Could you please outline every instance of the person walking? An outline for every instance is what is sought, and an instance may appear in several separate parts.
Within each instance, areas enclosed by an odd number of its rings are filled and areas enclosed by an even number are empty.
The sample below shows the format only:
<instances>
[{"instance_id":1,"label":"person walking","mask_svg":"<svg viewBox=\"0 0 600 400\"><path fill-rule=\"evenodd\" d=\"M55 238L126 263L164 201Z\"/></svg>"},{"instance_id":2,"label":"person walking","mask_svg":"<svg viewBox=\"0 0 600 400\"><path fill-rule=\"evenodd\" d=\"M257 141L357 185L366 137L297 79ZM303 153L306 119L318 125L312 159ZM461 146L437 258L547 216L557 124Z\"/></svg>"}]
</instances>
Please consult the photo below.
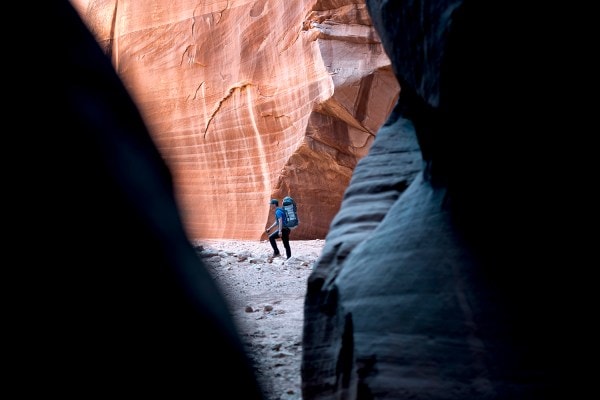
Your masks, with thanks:
<instances>
[{"instance_id":1,"label":"person walking","mask_svg":"<svg viewBox=\"0 0 600 400\"><path fill-rule=\"evenodd\" d=\"M277 199L271 199L270 204L270 209L273 210L274 209L275 218L275 222L270 226L266 230L267 235L270 231L270 230L277 226L277 230L269 235L269 240L274 252L272 257L276 257L280 255L280 252L277 246L276 239L280 236L285 247L287 259L291 258L291 248L289 243L289 239L290 229L285 226L285 213L282 208L277 207L279 203Z\"/></svg>"}]
</instances>

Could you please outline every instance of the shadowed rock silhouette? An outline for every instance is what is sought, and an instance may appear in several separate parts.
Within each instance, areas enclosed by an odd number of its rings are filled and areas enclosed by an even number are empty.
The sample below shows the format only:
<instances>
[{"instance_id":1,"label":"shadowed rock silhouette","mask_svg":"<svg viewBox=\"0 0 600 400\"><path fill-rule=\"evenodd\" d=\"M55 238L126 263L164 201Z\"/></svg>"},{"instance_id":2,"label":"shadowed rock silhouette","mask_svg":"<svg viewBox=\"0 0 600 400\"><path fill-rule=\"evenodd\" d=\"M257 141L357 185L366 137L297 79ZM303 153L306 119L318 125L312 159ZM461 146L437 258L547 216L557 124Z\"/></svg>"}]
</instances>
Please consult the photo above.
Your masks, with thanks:
<instances>
[{"instance_id":1,"label":"shadowed rock silhouette","mask_svg":"<svg viewBox=\"0 0 600 400\"><path fill-rule=\"evenodd\" d=\"M14 357L8 358L10 384L17 384L19 393L73 397L104 396L215 397L236 397L240 391L247 400L264 398L224 300L184 233L172 186L171 175L151 139L141 116L105 55L67 0L42 4L33 13L22 10L17 15L30 15L28 22L39 45L30 55L45 61L37 73L23 69L8 79L24 77L21 90L33 97L25 100L23 95L13 98L14 104L28 115L19 122L25 129L13 135L15 155L24 166L13 189L10 209L18 214L7 226L16 244L8 249L17 269L15 302L19 307L15 322L7 325ZM44 97L44 106L34 105L36 93ZM27 43L20 43L20 52L26 52Z\"/></svg>"},{"instance_id":2,"label":"shadowed rock silhouette","mask_svg":"<svg viewBox=\"0 0 600 400\"><path fill-rule=\"evenodd\" d=\"M557 70L550 43L556 44L551 16L563 10L496 2L458 1L399 1L367 0L368 8L401 87L399 102L386 123L378 132L368 155L359 162L328 234L322 256L309 279L305 309L302 375L304 400L327 399L535 399L568 398L581 387L574 378L572 352L577 335L570 324L560 320L578 308L571 285L573 277L563 269L576 261L582 247L572 237L568 215L574 206L567 191L556 190L556 179L567 181L574 172L559 155L562 141L546 132L565 129L573 119L573 109L558 104L555 99L562 94L540 71Z\"/></svg>"}]
</instances>

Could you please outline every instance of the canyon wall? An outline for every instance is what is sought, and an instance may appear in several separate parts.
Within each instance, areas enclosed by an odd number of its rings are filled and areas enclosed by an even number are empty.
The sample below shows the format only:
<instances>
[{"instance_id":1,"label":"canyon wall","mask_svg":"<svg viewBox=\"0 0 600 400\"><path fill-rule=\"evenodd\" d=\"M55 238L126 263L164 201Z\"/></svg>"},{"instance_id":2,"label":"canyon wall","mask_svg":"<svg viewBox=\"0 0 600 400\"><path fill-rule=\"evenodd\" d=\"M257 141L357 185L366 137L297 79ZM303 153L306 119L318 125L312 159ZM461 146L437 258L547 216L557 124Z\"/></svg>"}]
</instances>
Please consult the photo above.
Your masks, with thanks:
<instances>
[{"instance_id":1,"label":"canyon wall","mask_svg":"<svg viewBox=\"0 0 600 400\"><path fill-rule=\"evenodd\" d=\"M579 128L584 96L572 96L572 80L580 76L580 56L569 58L567 49L584 38L556 25L568 21L569 11L579 16L579 7L456 0L367 0L368 7L402 89L398 103L377 135L368 155L359 161L325 241L323 251L309 278L304 313L302 380L303 400L409 400L534 400L586 398L590 368L577 368L577 357L591 347L594 339L581 329L581 316L589 315L581 275L591 249L579 224L588 208L579 189L587 179L585 161L578 151L567 151L565 138L547 132L569 132L569 141L576 150L587 131ZM566 81L554 86L547 76Z\"/></svg>"},{"instance_id":2,"label":"canyon wall","mask_svg":"<svg viewBox=\"0 0 600 400\"><path fill-rule=\"evenodd\" d=\"M273 219L268 206L269 199L292 195L298 203L301 225L292 233L292 239L325 238L357 162L367 154L376 133L395 104L400 90L363 0L321 1L308 0L284 2L273 0L243 1L101 1L71 0L73 4L111 60L142 113L157 147L173 174L175 190L187 232L192 239L211 238L264 239L264 229Z\"/></svg>"}]
</instances>

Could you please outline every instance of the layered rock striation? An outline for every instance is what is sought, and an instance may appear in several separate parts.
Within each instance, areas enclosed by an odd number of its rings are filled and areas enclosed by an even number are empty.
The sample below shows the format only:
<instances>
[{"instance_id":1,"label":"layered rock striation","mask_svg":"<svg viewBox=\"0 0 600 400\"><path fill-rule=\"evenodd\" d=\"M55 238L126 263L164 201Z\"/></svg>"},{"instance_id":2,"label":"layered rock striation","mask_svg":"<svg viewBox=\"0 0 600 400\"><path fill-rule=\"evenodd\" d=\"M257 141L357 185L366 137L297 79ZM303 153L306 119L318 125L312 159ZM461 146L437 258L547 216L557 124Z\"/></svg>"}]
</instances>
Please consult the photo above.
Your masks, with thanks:
<instances>
[{"instance_id":1,"label":"layered rock striation","mask_svg":"<svg viewBox=\"0 0 600 400\"><path fill-rule=\"evenodd\" d=\"M398 96L399 88L363 1L299 1L281 2L276 0L195 2L187 0L130 2L71 0L111 60L141 111L156 144L173 173L175 190L185 224L191 238L224 238L259 239L274 216L269 215L268 199L292 195L298 203L301 225L293 232L292 239L324 238L357 163L368 151L379 128L385 120Z\"/></svg>"},{"instance_id":2,"label":"layered rock striation","mask_svg":"<svg viewBox=\"0 0 600 400\"><path fill-rule=\"evenodd\" d=\"M581 104L560 85L551 85L542 71L550 70L557 78L569 69L557 62L555 45L579 41L561 30L562 40L555 40L555 24L569 8L458 0L402 1L366 0L402 89L397 106L377 135L368 155L358 162L338 213L331 225L321 257L309 279L304 314L302 378L304 400L352 399L523 400L585 398L586 370L577 367L577 357L592 345L574 315L582 315L580 267L588 245L576 234L574 209L587 210L576 191L556 187L556 181L574 183L582 163L565 162L564 139L547 133L559 128L575 134Z\"/></svg>"}]
</instances>

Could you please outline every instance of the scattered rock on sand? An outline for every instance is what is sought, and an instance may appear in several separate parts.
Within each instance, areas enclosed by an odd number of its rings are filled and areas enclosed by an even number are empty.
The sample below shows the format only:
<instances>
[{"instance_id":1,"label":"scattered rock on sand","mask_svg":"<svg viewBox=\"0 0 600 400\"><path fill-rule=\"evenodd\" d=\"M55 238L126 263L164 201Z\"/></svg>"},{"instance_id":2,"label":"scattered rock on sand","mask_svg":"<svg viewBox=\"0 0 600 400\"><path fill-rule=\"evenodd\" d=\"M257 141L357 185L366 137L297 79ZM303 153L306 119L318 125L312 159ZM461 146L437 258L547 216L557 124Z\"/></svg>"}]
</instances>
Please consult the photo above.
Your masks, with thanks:
<instances>
[{"instance_id":1,"label":"scattered rock on sand","mask_svg":"<svg viewBox=\"0 0 600 400\"><path fill-rule=\"evenodd\" d=\"M286 260L285 256L271 257L273 252L269 241L203 240L194 245L195 249L220 287L231 308L232 316L237 324L243 341L254 364L256 373L264 388L267 400L302 400L300 375L303 314L303 309L307 280L323 248L325 241L319 240L291 241L292 257ZM283 248L282 244L278 241L279 248Z\"/></svg>"}]
</instances>

